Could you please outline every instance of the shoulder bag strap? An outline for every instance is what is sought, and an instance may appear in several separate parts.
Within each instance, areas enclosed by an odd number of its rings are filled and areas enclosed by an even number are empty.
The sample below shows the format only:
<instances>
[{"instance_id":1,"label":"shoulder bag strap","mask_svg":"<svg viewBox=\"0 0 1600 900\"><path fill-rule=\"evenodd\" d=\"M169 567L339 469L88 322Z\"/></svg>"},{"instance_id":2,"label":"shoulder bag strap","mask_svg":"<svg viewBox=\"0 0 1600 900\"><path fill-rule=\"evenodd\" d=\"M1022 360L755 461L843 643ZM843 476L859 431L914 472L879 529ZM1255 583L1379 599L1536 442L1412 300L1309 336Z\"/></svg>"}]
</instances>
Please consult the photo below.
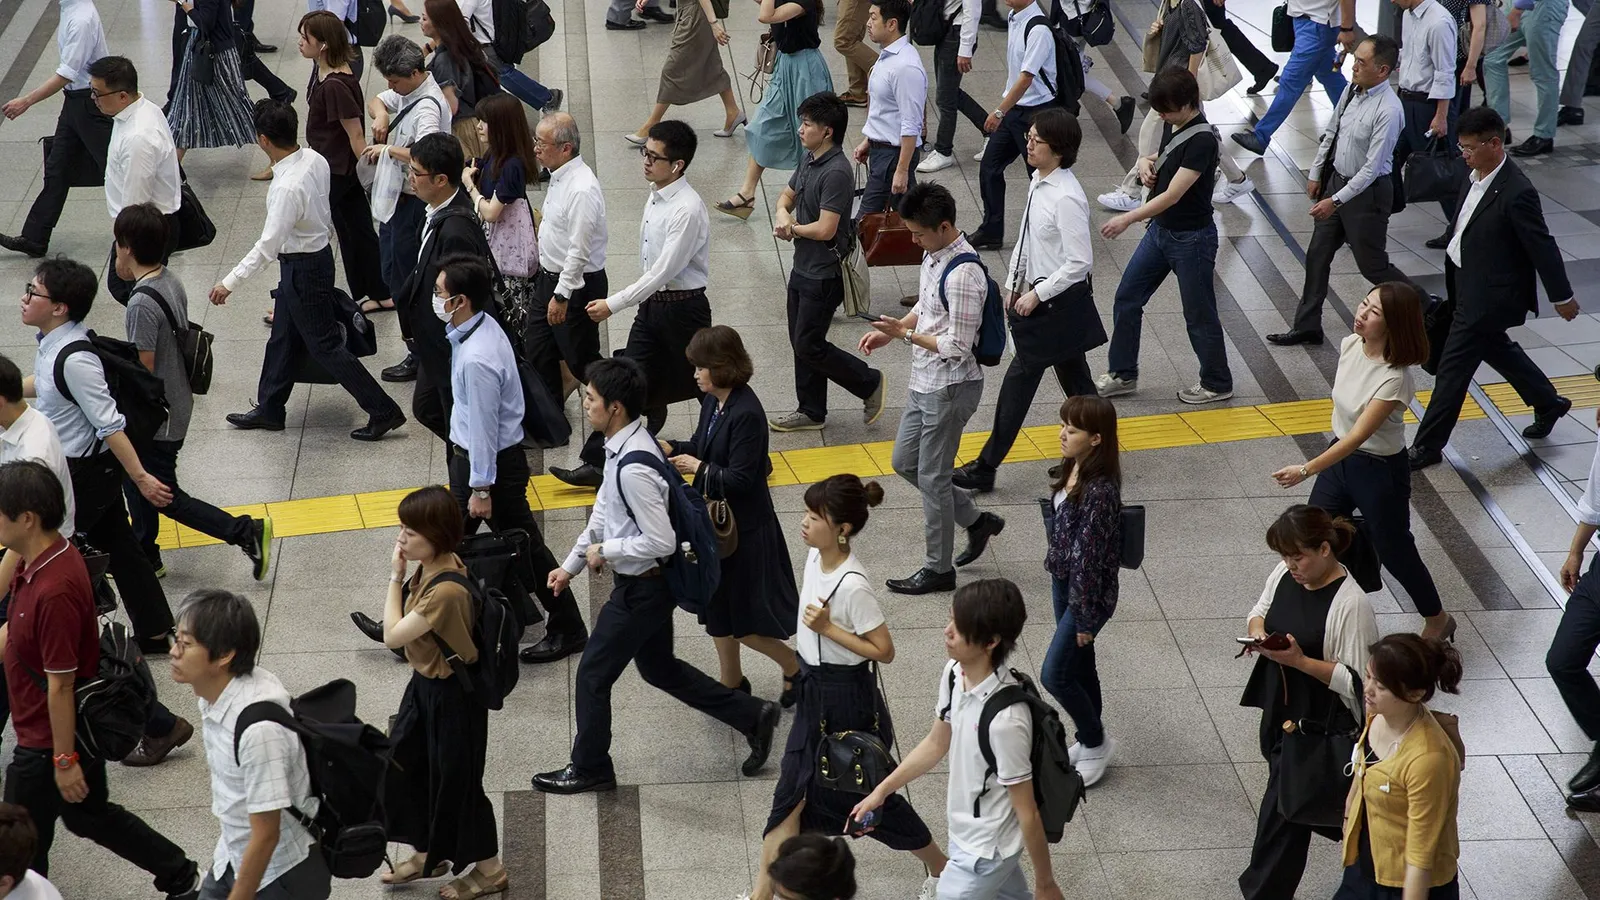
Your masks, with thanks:
<instances>
[{"instance_id":1,"label":"shoulder bag strap","mask_svg":"<svg viewBox=\"0 0 1600 900\"><path fill-rule=\"evenodd\" d=\"M829 594L823 601L822 606L828 607L843 581L850 574L858 574L865 580L865 575L856 570L849 570L844 573ZM817 660L820 665L822 662L822 636L820 633L813 631L817 644ZM870 587L870 581L868 583Z\"/></svg>"},{"instance_id":2,"label":"shoulder bag strap","mask_svg":"<svg viewBox=\"0 0 1600 900\"><path fill-rule=\"evenodd\" d=\"M431 101L439 108L442 117L442 106L436 97L429 95L421 98L409 104L392 116L389 125L389 130L391 134L411 111L420 105L425 101Z\"/></svg>"},{"instance_id":3,"label":"shoulder bag strap","mask_svg":"<svg viewBox=\"0 0 1600 900\"><path fill-rule=\"evenodd\" d=\"M162 310L175 337L179 335L179 328L173 312L164 296L152 287L148 285L140 285L131 292L135 295L143 294L152 298Z\"/></svg>"},{"instance_id":4,"label":"shoulder bag strap","mask_svg":"<svg viewBox=\"0 0 1600 900\"><path fill-rule=\"evenodd\" d=\"M1172 152L1193 137L1200 133L1209 131L1207 124L1191 124L1182 131L1175 135L1161 151L1155 163L1155 168L1158 172Z\"/></svg>"}]
</instances>

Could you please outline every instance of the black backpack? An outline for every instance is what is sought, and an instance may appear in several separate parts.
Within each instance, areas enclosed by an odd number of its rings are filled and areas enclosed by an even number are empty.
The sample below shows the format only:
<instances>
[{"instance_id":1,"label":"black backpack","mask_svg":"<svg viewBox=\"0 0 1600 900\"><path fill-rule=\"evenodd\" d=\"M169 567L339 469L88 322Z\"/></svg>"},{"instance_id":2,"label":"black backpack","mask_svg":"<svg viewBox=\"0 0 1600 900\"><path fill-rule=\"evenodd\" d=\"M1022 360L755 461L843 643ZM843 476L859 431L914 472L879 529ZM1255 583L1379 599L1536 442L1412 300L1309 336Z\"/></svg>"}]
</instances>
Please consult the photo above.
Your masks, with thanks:
<instances>
[{"instance_id":1,"label":"black backpack","mask_svg":"<svg viewBox=\"0 0 1600 900\"><path fill-rule=\"evenodd\" d=\"M291 806L289 812L318 842L332 876L347 879L368 878L386 859L387 841L383 803L384 783L393 765L389 737L355 717L356 688L349 680L337 679L293 699L289 710L271 701L254 702L241 711L235 724L234 751L237 763L242 733L256 722L275 722L297 734L306 753L312 792L320 801L315 817Z\"/></svg>"},{"instance_id":2,"label":"black backpack","mask_svg":"<svg viewBox=\"0 0 1600 900\"><path fill-rule=\"evenodd\" d=\"M498 57L509 65L518 65L526 54L549 40L555 29L553 16L545 0L493 0L492 11L495 33L492 44Z\"/></svg>"},{"instance_id":3,"label":"black backpack","mask_svg":"<svg viewBox=\"0 0 1600 900\"><path fill-rule=\"evenodd\" d=\"M679 472L658 455L645 450L635 450L619 459L618 470L629 464L646 465L662 477L668 486L668 510L677 546L670 556L660 561L663 576L680 609L698 615L705 611L720 582L719 548L715 532L702 493L687 483ZM630 518L637 520L620 485L618 493Z\"/></svg>"},{"instance_id":4,"label":"black backpack","mask_svg":"<svg viewBox=\"0 0 1600 900\"><path fill-rule=\"evenodd\" d=\"M912 43L921 46L935 46L945 38L954 20L946 16L946 3L942 0L913 0L909 20L908 32Z\"/></svg>"},{"instance_id":5,"label":"black backpack","mask_svg":"<svg viewBox=\"0 0 1600 900\"><path fill-rule=\"evenodd\" d=\"M1030 755L1033 791L1047 840L1058 844L1063 838L1065 826L1073 817L1086 792L1083 780L1070 761L1065 729L1055 708L1044 701L1031 678L1016 668L1009 672L1018 683L999 687L985 702L980 714L977 730L980 750L986 766L982 787L973 800L973 816L978 817L981 797L989 790L988 782L998 769L988 733L993 720L999 712L1017 703L1027 704L1032 719ZM955 686L955 667L950 668L950 690L953 697Z\"/></svg>"},{"instance_id":6,"label":"black backpack","mask_svg":"<svg viewBox=\"0 0 1600 900\"><path fill-rule=\"evenodd\" d=\"M445 582L464 586L471 596L473 616L473 639L478 649L478 658L472 663L465 662L437 632L430 632L463 689L488 710L503 709L505 698L516 686L520 673L518 645L524 629L512 604L504 592L458 572L443 572L429 583Z\"/></svg>"},{"instance_id":7,"label":"black backpack","mask_svg":"<svg viewBox=\"0 0 1600 900\"><path fill-rule=\"evenodd\" d=\"M138 643L122 624L106 620L100 633L98 670L93 677L75 682L76 740L79 751L84 756L111 762L122 761L137 747L145 732L149 708L155 697L155 685ZM33 682L43 691L49 690L44 674L30 671Z\"/></svg>"},{"instance_id":8,"label":"black backpack","mask_svg":"<svg viewBox=\"0 0 1600 900\"><path fill-rule=\"evenodd\" d=\"M1037 16L1029 21L1025 27L1025 40L1036 27L1043 27L1049 30L1055 46L1056 73L1054 78L1044 72L1038 73L1046 88L1054 95L1055 103L1077 117L1080 113L1080 99L1085 89L1085 83L1081 57L1075 40L1059 25L1050 22L1046 16Z\"/></svg>"},{"instance_id":9,"label":"black backpack","mask_svg":"<svg viewBox=\"0 0 1600 900\"><path fill-rule=\"evenodd\" d=\"M126 423L124 433L136 447L146 445L168 420L169 408L162 380L142 364L137 347L131 343L99 335L90 330L86 340L73 341L62 348L56 358L53 375L56 388L70 402L78 406L65 379L65 363L71 354L90 351L99 359L109 391Z\"/></svg>"},{"instance_id":10,"label":"black backpack","mask_svg":"<svg viewBox=\"0 0 1600 900\"><path fill-rule=\"evenodd\" d=\"M381 41L388 19L386 6L383 0L358 0L349 10L356 17L347 21L354 34L356 44L361 47L376 47Z\"/></svg>"}]
</instances>

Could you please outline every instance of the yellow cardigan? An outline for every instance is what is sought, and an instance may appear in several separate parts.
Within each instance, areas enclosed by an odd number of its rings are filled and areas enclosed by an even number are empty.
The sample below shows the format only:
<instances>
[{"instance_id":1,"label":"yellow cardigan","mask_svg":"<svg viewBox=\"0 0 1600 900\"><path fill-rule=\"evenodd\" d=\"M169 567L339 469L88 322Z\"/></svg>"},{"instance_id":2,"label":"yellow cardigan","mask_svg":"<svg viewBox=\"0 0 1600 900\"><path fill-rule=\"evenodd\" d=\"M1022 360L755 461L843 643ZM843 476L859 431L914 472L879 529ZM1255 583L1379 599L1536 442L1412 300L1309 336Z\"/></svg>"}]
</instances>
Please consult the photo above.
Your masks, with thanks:
<instances>
[{"instance_id":1,"label":"yellow cardigan","mask_svg":"<svg viewBox=\"0 0 1600 900\"><path fill-rule=\"evenodd\" d=\"M1365 728L1355 751L1355 775L1347 802L1343 844L1345 866L1357 863L1363 818L1368 825L1377 884L1403 888L1407 864L1430 870L1431 887L1443 886L1456 877L1459 852L1457 822L1460 758L1454 744L1432 714L1424 709L1424 715L1389 758L1366 766L1363 747L1367 735Z\"/></svg>"}]
</instances>

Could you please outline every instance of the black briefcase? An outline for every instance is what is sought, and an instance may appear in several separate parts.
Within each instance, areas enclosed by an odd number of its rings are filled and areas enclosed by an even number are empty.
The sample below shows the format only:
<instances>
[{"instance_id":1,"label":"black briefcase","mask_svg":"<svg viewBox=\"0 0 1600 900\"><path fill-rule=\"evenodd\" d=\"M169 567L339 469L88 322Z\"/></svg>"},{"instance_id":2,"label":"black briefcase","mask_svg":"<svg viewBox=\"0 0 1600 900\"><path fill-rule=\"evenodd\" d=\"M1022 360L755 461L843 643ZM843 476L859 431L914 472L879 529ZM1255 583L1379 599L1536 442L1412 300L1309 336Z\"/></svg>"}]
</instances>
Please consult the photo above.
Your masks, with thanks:
<instances>
[{"instance_id":1,"label":"black briefcase","mask_svg":"<svg viewBox=\"0 0 1600 900\"><path fill-rule=\"evenodd\" d=\"M1410 203L1456 199L1467 180L1469 169L1458 149L1435 137L1426 149L1412 153L1405 161L1401 175L1406 203Z\"/></svg>"}]
</instances>

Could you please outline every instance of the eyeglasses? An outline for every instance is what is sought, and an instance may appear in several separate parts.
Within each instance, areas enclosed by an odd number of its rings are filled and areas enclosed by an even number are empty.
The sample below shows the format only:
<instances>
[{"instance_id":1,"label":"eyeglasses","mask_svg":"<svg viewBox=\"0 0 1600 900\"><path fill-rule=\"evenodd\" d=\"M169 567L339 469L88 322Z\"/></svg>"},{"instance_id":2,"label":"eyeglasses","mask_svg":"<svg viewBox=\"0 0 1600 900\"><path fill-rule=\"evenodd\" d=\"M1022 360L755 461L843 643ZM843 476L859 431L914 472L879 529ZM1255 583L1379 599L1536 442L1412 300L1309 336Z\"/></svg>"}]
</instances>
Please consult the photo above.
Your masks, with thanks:
<instances>
[{"instance_id":1,"label":"eyeglasses","mask_svg":"<svg viewBox=\"0 0 1600 900\"><path fill-rule=\"evenodd\" d=\"M180 636L175 636L169 652L169 656L182 656L186 650L196 645L194 641Z\"/></svg>"},{"instance_id":2,"label":"eyeglasses","mask_svg":"<svg viewBox=\"0 0 1600 900\"><path fill-rule=\"evenodd\" d=\"M669 158L651 151L645 147L639 147L639 154L650 164L661 162L667 162Z\"/></svg>"},{"instance_id":3,"label":"eyeglasses","mask_svg":"<svg viewBox=\"0 0 1600 900\"><path fill-rule=\"evenodd\" d=\"M91 88L90 92L92 100L97 100L120 93L125 93L124 91L118 90L111 90L103 92L96 91Z\"/></svg>"},{"instance_id":4,"label":"eyeglasses","mask_svg":"<svg viewBox=\"0 0 1600 900\"><path fill-rule=\"evenodd\" d=\"M36 289L33 284L30 282L25 285L24 292L24 297L25 301L30 301L35 298L42 299L53 303L53 298L46 294Z\"/></svg>"},{"instance_id":5,"label":"eyeglasses","mask_svg":"<svg viewBox=\"0 0 1600 900\"><path fill-rule=\"evenodd\" d=\"M410 177L420 179L433 177L436 173L432 173L412 165L408 171Z\"/></svg>"},{"instance_id":6,"label":"eyeglasses","mask_svg":"<svg viewBox=\"0 0 1600 900\"><path fill-rule=\"evenodd\" d=\"M1476 144L1470 144L1458 143L1457 148L1464 156L1472 153L1487 146L1488 146L1488 141Z\"/></svg>"}]
</instances>

